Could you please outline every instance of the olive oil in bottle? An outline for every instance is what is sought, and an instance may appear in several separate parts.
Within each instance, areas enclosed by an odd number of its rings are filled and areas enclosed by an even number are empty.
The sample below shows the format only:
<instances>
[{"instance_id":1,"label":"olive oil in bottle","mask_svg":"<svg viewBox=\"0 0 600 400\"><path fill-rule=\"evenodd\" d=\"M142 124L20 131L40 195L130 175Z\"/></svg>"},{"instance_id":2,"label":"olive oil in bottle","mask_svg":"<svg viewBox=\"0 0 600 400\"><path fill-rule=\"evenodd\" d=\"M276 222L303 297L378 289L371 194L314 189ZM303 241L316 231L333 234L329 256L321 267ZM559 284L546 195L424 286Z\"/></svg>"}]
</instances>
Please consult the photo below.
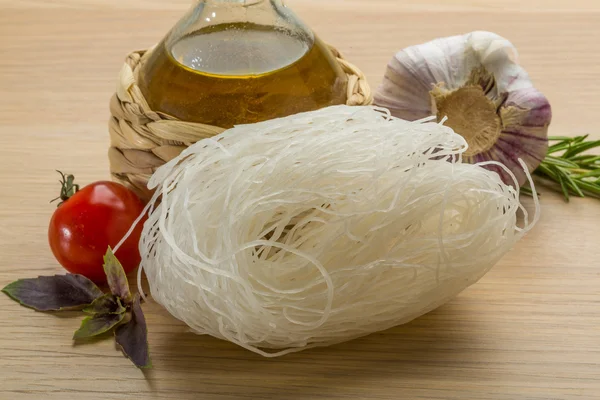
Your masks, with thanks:
<instances>
[{"instance_id":1,"label":"olive oil in bottle","mask_svg":"<svg viewBox=\"0 0 600 400\"><path fill-rule=\"evenodd\" d=\"M177 28L155 48L144 63L138 77L138 83L151 108L156 111L182 120L203 123L228 128L237 124L252 123L345 103L347 79L331 52L323 42L300 23L292 24L267 24L271 20L264 18L264 12L256 13L258 23L252 21L252 7L270 6L265 11L282 6L279 0L255 1L252 5L244 5L247 9L240 21L230 18L226 22L210 24L177 36ZM195 13L199 15L219 15L210 8ZM294 15L285 7L282 11L290 19ZM214 1L213 10L225 0ZM233 2L225 1L230 12ZM273 22L282 19L274 17Z\"/></svg>"}]
</instances>

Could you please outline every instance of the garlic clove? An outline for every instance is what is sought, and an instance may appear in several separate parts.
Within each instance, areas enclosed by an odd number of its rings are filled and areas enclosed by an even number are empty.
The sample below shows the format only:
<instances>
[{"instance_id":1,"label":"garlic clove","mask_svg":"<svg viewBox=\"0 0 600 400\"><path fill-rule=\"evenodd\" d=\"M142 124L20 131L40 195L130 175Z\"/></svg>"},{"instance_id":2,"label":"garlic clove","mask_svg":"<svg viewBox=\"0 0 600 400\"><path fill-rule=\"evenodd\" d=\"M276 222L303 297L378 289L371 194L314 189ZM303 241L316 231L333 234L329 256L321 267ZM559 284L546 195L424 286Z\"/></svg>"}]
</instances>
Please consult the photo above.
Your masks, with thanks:
<instances>
[{"instance_id":1,"label":"garlic clove","mask_svg":"<svg viewBox=\"0 0 600 400\"><path fill-rule=\"evenodd\" d=\"M531 87L510 92L508 98L499 111L504 126L499 139L495 146L506 151L506 156L502 159L506 162L510 158L516 167L509 167L517 177L519 184L525 183L526 173L518 166L518 158L523 159L530 171L535 170L546 156L548 149L548 142L547 138L548 126L552 117L551 107L544 95L534 88Z\"/></svg>"},{"instance_id":2,"label":"garlic clove","mask_svg":"<svg viewBox=\"0 0 600 400\"><path fill-rule=\"evenodd\" d=\"M429 95L431 88L428 84L429 79L420 79L414 72L407 69L395 58L390 64L388 71L384 77L383 85L387 90L381 91L377 94L376 104L389 109L392 114L406 120L414 121L431 115L431 105Z\"/></svg>"},{"instance_id":3,"label":"garlic clove","mask_svg":"<svg viewBox=\"0 0 600 400\"><path fill-rule=\"evenodd\" d=\"M447 117L445 124L463 136L469 145L463 156L465 162L475 163L493 160L504 164L516 175L519 186L526 182L526 174L517 160L522 159L531 172L536 169L544 158L548 147L547 134L552 115L550 104L544 96L534 88L528 74L518 63L518 51L508 40L490 32L479 31L464 35L438 39L402 50L389 63L384 79L375 96L375 104L389 109L394 116L408 120L415 120L435 115L439 121ZM505 183L514 184L512 178L501 168L487 165L486 168L497 171Z\"/></svg>"}]
</instances>

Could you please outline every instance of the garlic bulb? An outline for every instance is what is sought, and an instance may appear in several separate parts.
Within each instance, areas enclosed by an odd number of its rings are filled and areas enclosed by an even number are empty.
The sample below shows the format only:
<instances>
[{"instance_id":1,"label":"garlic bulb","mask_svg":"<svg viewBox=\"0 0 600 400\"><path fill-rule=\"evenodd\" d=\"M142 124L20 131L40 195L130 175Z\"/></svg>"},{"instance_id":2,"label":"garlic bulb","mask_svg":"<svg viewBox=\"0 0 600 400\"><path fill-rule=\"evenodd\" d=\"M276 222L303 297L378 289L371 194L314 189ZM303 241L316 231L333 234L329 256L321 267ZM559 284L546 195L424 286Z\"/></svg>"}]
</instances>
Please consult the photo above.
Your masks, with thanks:
<instances>
[{"instance_id":1,"label":"garlic bulb","mask_svg":"<svg viewBox=\"0 0 600 400\"><path fill-rule=\"evenodd\" d=\"M440 120L447 118L446 124L467 140L469 147L463 158L464 162L477 163L492 160L505 164L516 176L520 185L526 182L526 175L518 161L522 159L532 173L545 158L548 147L547 134L552 115L549 102L533 85L527 73L518 63L517 50L509 41L493 33L477 31L464 35L438 39L424 44L410 47L397 53L388 66L384 79L375 96L375 104L389 109L393 116L408 120L415 120L434 115ZM497 166L486 166L498 173L505 183L513 184L512 179Z\"/></svg>"}]
</instances>

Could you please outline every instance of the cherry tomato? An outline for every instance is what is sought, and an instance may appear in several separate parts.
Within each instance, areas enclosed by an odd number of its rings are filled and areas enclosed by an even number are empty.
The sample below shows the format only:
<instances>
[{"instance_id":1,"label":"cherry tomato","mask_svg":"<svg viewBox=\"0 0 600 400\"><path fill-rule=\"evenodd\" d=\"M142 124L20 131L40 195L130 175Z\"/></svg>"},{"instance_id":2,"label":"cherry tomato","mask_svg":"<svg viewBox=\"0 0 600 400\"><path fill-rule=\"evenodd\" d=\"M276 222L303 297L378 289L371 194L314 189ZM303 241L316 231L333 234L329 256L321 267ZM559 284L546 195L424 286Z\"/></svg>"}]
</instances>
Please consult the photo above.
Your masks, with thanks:
<instances>
[{"instance_id":1,"label":"cherry tomato","mask_svg":"<svg viewBox=\"0 0 600 400\"><path fill-rule=\"evenodd\" d=\"M144 205L134 192L122 185L114 182L102 181L91 184L81 189L73 183L74 179L72 175L66 176L61 173L63 185L60 198L62 202L55 211L50 222L48 235L51 249L58 262L69 272L82 275L99 284L106 282L106 277L103 268L103 258L109 246L114 248L127 232L143 210ZM141 263L138 245L144 221L143 219L136 227L133 233L115 254L122 264L126 274L132 271Z\"/></svg>"}]
</instances>

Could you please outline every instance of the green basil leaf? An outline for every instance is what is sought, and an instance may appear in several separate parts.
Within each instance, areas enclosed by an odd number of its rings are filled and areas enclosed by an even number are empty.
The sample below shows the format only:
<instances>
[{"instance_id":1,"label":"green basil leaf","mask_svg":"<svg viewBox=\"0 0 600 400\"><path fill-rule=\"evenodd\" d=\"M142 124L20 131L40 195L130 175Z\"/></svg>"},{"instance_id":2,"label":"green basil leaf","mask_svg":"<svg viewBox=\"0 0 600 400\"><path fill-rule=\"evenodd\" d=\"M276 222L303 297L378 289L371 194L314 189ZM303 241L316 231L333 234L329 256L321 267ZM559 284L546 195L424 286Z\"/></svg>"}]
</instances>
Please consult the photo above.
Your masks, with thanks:
<instances>
[{"instance_id":1,"label":"green basil leaf","mask_svg":"<svg viewBox=\"0 0 600 400\"><path fill-rule=\"evenodd\" d=\"M119 297L123 300L125 304L130 304L132 297L129 287L127 277L121 264L114 254L111 248L109 248L104 257L104 270L106 274L109 287L111 291L114 295Z\"/></svg>"},{"instance_id":2,"label":"green basil leaf","mask_svg":"<svg viewBox=\"0 0 600 400\"><path fill-rule=\"evenodd\" d=\"M121 314L125 313L126 309L121 303L118 297L112 294L107 294L97 299L89 306L83 309L83 312L94 315L97 314Z\"/></svg>"},{"instance_id":3,"label":"green basil leaf","mask_svg":"<svg viewBox=\"0 0 600 400\"><path fill-rule=\"evenodd\" d=\"M123 320L125 313L119 314L99 314L85 318L82 322L80 329L76 331L73 337L73 340L90 338L107 332L116 326Z\"/></svg>"}]
</instances>

